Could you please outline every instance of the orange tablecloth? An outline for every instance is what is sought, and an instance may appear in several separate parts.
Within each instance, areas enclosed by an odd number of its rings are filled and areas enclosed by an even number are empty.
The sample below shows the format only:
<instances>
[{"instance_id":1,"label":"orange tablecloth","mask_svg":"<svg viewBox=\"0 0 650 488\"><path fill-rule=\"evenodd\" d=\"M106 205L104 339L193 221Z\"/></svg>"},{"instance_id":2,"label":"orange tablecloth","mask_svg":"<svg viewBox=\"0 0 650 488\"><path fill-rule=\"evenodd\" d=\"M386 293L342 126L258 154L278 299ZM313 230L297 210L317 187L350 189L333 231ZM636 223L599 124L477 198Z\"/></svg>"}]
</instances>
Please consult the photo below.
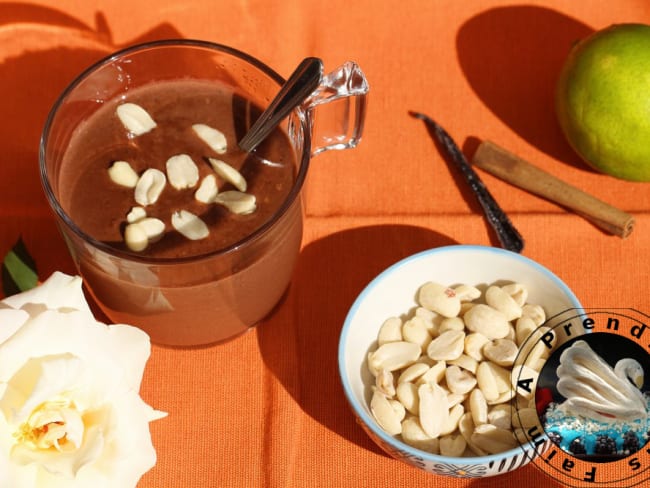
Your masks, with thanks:
<instances>
[{"instance_id":1,"label":"orange tablecloth","mask_svg":"<svg viewBox=\"0 0 650 488\"><path fill-rule=\"evenodd\" d=\"M38 139L46 114L58 94L81 69L111 51L141 40L169 37L200 38L234 46L263 60L286 77L303 56L320 56L331 70L348 59L359 62L372 87L364 141L355 151L331 152L314 159L308 179L305 202L306 226L302 251L290 291L272 316L246 335L219 346L185 350L154 346L141 393L147 402L170 415L150 425L159 463L141 479L140 487L279 487L344 486L553 487L551 479L532 466L490 480L464 481L424 474L383 454L357 425L344 400L336 366L337 339L347 310L361 288L383 267L413 252L450 243L497 244L471 195L433 145L422 123L408 116L408 110L421 110L438 120L470 153L477 139L491 139L551 173L633 214L638 224L628 240L605 234L587 220L481 172L484 180L526 239L524 254L550 268L571 287L586 307L631 307L650 313L650 193L648 184L623 182L591 171L570 151L555 122L552 101L554 80L572 41L609 24L629 21L650 22L650 3L645 0L533 0L525 3L493 0L410 0L399 2L332 0L325 2L242 0L138 0L39 0L27 3L0 1L0 254L4 254L21 234L45 278L54 270L75 271L41 191L37 168Z\"/></svg>"}]
</instances>

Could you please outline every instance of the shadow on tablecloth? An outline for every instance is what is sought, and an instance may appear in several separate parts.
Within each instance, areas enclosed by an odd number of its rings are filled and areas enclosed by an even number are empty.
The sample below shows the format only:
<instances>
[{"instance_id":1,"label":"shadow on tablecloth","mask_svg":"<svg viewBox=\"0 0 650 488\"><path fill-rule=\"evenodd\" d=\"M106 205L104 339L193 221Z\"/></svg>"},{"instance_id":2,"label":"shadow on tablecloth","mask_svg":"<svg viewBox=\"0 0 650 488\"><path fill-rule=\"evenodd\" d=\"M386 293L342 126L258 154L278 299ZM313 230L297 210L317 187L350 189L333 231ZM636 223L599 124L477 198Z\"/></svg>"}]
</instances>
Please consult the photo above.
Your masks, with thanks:
<instances>
[{"instance_id":1,"label":"shadow on tablecloth","mask_svg":"<svg viewBox=\"0 0 650 488\"><path fill-rule=\"evenodd\" d=\"M431 248L458 243L441 234L424 228L402 225L386 225L356 228L335 233L307 245L302 251L286 301L292 301L291 306L283 306L266 322L257 329L260 347L265 362L305 412L328 429L361 446L375 452L381 452L357 424L344 396L338 375L337 354L339 334L349 308L362 289L383 269L409 255ZM283 349L295 347L297 372L288 367L282 359ZM283 316L292 309L293 317ZM278 340L278 335L282 335L284 340ZM288 332L289 320L292 328ZM291 354L291 350L283 352Z\"/></svg>"},{"instance_id":2,"label":"shadow on tablecloth","mask_svg":"<svg viewBox=\"0 0 650 488\"><path fill-rule=\"evenodd\" d=\"M458 30L456 41L459 63L471 87L488 108L518 135L543 152L558 160L591 171L571 149L561 132L556 119L554 104L554 92L560 70L573 44L594 32L589 26L560 12L543 7L519 5L489 9L469 19ZM480 138L485 138L486 134L476 134Z\"/></svg>"}]
</instances>

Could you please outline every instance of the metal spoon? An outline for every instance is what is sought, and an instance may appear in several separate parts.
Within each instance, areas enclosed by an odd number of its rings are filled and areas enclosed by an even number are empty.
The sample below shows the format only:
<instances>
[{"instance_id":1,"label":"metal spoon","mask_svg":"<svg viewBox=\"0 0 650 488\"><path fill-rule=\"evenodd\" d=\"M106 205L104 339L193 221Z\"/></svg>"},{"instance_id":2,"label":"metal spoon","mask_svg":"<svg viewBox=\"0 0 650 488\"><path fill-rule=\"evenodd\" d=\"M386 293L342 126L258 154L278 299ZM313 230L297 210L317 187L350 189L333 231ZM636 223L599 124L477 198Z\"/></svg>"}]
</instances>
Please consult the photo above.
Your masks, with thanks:
<instances>
[{"instance_id":1,"label":"metal spoon","mask_svg":"<svg viewBox=\"0 0 650 488\"><path fill-rule=\"evenodd\" d=\"M276 96L239 142L239 146L243 151L250 152L269 135L272 130L296 107L302 103L319 86L323 70L323 63L319 58L309 57L302 61L282 87Z\"/></svg>"}]
</instances>

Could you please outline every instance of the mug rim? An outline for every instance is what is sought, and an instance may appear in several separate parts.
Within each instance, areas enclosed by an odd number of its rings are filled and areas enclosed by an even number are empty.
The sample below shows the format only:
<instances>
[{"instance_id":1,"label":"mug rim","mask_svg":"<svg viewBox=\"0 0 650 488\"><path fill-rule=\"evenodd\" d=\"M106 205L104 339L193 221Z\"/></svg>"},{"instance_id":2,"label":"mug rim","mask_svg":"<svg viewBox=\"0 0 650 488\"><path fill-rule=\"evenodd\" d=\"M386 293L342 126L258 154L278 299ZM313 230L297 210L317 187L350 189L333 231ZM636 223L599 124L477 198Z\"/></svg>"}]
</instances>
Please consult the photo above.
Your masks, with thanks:
<instances>
[{"instance_id":1,"label":"mug rim","mask_svg":"<svg viewBox=\"0 0 650 488\"><path fill-rule=\"evenodd\" d=\"M49 138L50 130L59 109L74 90L93 73L125 56L142 51L172 47L188 47L221 52L244 61L267 76L278 84L278 90L286 80L274 70L258 59L240 50L226 45L203 40L178 38L157 40L135 44L108 54L86 68L74 78L57 98L49 112L45 122L39 143L39 166L41 183L48 201L57 216L75 235L94 248L118 258L146 265L172 265L196 262L233 253L257 240L269 231L291 208L302 190L311 157L311 136L308 112L302 111L299 107L295 109L302 129L302 150L295 179L292 188L278 209L259 227L238 241L226 247L205 253L183 257L156 257L140 255L116 248L93 237L81 230L60 204L51 186L46 161L46 148Z\"/></svg>"}]
</instances>

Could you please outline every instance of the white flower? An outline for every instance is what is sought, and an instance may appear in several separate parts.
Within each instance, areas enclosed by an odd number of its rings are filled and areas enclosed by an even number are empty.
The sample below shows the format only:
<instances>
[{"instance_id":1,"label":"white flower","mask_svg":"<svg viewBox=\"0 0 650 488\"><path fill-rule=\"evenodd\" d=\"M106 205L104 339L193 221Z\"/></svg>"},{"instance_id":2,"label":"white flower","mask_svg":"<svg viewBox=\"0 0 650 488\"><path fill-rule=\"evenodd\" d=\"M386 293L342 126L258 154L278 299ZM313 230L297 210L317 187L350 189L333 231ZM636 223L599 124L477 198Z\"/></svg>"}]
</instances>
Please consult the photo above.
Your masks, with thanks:
<instances>
[{"instance_id":1,"label":"white flower","mask_svg":"<svg viewBox=\"0 0 650 488\"><path fill-rule=\"evenodd\" d=\"M41 286L0 301L0 487L23 488L134 488L141 476L155 464L156 458L149 430L149 422L166 415L152 409L138 395L145 365L150 354L150 339L142 330L126 325L106 325L94 319L81 289L81 279L56 272Z\"/></svg>"}]
</instances>

